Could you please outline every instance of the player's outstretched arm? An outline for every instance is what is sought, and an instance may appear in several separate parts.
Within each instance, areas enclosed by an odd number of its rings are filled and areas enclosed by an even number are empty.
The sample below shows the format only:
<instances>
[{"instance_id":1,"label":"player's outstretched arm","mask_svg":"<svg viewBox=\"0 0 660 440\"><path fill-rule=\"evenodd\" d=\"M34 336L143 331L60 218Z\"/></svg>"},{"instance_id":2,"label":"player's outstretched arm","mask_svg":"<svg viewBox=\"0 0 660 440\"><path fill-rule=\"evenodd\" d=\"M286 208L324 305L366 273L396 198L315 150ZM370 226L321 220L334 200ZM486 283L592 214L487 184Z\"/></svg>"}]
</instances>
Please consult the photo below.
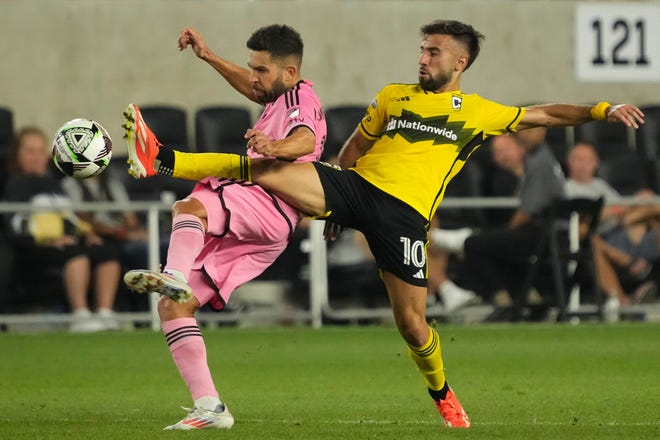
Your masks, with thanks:
<instances>
[{"instance_id":1,"label":"player's outstretched arm","mask_svg":"<svg viewBox=\"0 0 660 440\"><path fill-rule=\"evenodd\" d=\"M205 61L210 65L233 87L240 93L253 101L257 102L250 85L250 71L222 58L209 49L203 38L198 32L191 28L186 28L181 33L178 39L178 47L181 52L189 45L197 57Z\"/></svg>"},{"instance_id":2,"label":"player's outstretched arm","mask_svg":"<svg viewBox=\"0 0 660 440\"><path fill-rule=\"evenodd\" d=\"M248 140L247 147L255 152L265 156L277 158L282 160L293 161L305 155L313 152L315 147L316 137L313 131L307 126L301 125L293 129L284 139L278 140L272 140L262 131L249 128L244 136Z\"/></svg>"},{"instance_id":3,"label":"player's outstretched arm","mask_svg":"<svg viewBox=\"0 0 660 440\"><path fill-rule=\"evenodd\" d=\"M541 126L564 126L577 125L596 120L607 120L610 122L621 123L630 127L639 128L639 125L644 123L644 114L639 108L633 105L627 104L612 105L606 102L601 102L593 106L584 105L554 104L538 105L527 107L525 115L516 129L523 129Z\"/></svg>"},{"instance_id":4,"label":"player's outstretched arm","mask_svg":"<svg viewBox=\"0 0 660 440\"><path fill-rule=\"evenodd\" d=\"M343 168L349 168L354 166L357 160L367 152L371 147L374 142L366 138L361 134L358 128L356 128L348 140L344 144L339 153L339 165Z\"/></svg>"}]
</instances>

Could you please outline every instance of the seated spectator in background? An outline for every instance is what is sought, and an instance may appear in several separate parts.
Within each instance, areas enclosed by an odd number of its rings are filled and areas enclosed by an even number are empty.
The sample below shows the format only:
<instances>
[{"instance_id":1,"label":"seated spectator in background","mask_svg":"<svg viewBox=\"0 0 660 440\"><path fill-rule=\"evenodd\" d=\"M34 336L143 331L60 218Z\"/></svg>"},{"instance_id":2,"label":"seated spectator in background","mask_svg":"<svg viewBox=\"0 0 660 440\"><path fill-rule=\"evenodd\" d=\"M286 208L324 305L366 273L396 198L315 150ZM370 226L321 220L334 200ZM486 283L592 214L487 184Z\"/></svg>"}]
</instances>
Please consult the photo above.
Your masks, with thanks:
<instances>
[{"instance_id":1,"label":"seated spectator in background","mask_svg":"<svg viewBox=\"0 0 660 440\"><path fill-rule=\"evenodd\" d=\"M466 238L473 234L472 228L468 227L462 228L448 232L443 229L439 229L437 222L431 225L431 241L434 245L429 248L428 259L429 263L429 295L437 291L447 311L451 312L465 305L475 302L475 293L457 285L447 276L448 256L447 252L463 253L463 245ZM492 138L489 144L493 165L483 183L483 189L484 195L494 197L510 197L518 195L519 188L524 171L524 164L525 150L513 136L507 135ZM486 209L486 216L489 221L489 226L500 226L509 222L513 213L512 209ZM442 218L442 209L436 216Z\"/></svg>"},{"instance_id":2,"label":"seated spectator in background","mask_svg":"<svg viewBox=\"0 0 660 440\"><path fill-rule=\"evenodd\" d=\"M508 306L511 301L510 297L516 281L520 279L519 269L516 265L535 252L541 235L541 226L540 219L544 210L550 206L553 200L564 197L564 177L559 164L545 141L546 128L540 127L513 134L506 134L493 139L494 143L507 143L518 142L525 152L525 165L519 193L520 197L520 205L509 221L508 225L445 240L435 234L432 235L432 245L454 252L464 252L467 270L470 275L470 285L483 300L494 302L499 306Z\"/></svg>"},{"instance_id":3,"label":"seated spectator in background","mask_svg":"<svg viewBox=\"0 0 660 440\"><path fill-rule=\"evenodd\" d=\"M60 181L49 173L50 154L48 141L42 130L34 127L27 127L18 131L9 153L9 177L5 190L4 200L15 202L31 202L36 205L52 207L51 211L37 211L30 213L17 213L9 219L17 267L28 268L28 272L22 276L39 276L41 270L54 265L62 268L64 287L73 316L71 332L86 332L113 329L119 327L112 311L120 274L118 249L106 244L91 228L68 209L70 202L61 188ZM92 272L94 279L97 313L93 315L89 310L87 296Z\"/></svg>"},{"instance_id":4,"label":"seated spectator in background","mask_svg":"<svg viewBox=\"0 0 660 440\"><path fill-rule=\"evenodd\" d=\"M619 193L604 180L596 176L599 163L599 159L595 146L582 142L577 144L568 152L566 161L568 173L565 190L568 198L593 198L604 197L607 205L603 210L601 222L600 235L594 239L594 248L599 277L599 285L608 296L606 307L619 307L616 303L610 302L615 300L622 304L633 302L639 302L650 294L655 288L654 283L650 281L643 282L651 271L653 262L660 256L660 247L658 241L657 220L660 216L660 206L630 206L626 207L614 205L611 202L620 197ZM651 195L650 191L646 190L637 195Z\"/></svg>"},{"instance_id":5,"label":"seated spectator in background","mask_svg":"<svg viewBox=\"0 0 660 440\"><path fill-rule=\"evenodd\" d=\"M517 140L511 136L499 136L491 139L490 148L493 166L484 182L483 192L486 197L509 197L518 196L519 191L524 172L525 162L525 151ZM500 226L508 224L515 210L511 208L495 208L486 210L488 222L488 226Z\"/></svg>"},{"instance_id":6,"label":"seated spectator in background","mask_svg":"<svg viewBox=\"0 0 660 440\"><path fill-rule=\"evenodd\" d=\"M148 234L135 212L127 211L104 211L102 212L78 212L77 215L92 226L94 233L101 237L104 241L114 243L121 249L121 256L122 264L126 267L148 267ZM70 199L75 202L115 202L126 203L131 201L126 188L120 179L113 177L112 173L106 171L96 176L85 179L77 179L69 177L65 177L62 182L62 187ZM161 261L164 261L168 242L167 237L160 238Z\"/></svg>"}]
</instances>

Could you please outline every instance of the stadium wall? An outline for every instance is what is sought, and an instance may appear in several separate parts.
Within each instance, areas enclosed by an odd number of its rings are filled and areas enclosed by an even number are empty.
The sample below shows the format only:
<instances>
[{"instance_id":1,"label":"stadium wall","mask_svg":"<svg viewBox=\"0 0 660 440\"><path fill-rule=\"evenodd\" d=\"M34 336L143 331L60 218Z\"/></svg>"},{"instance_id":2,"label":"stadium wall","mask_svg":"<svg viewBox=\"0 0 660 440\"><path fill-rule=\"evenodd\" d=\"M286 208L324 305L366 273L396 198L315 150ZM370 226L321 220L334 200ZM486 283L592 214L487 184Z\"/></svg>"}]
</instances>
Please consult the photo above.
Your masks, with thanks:
<instances>
[{"instance_id":1,"label":"stadium wall","mask_svg":"<svg viewBox=\"0 0 660 440\"><path fill-rule=\"evenodd\" d=\"M0 26L3 38L0 51L0 105L14 110L16 126L35 123L51 133L63 122L74 117L94 118L106 126L115 140L121 139L121 112L128 102L147 104L163 103L181 105L191 113L201 106L215 104L246 104L222 79L189 51L178 53L175 43L180 30L187 26L198 29L217 53L243 66L247 59L245 41L256 27L272 23L288 23L300 31L305 42L304 76L313 80L325 105L368 103L381 86L390 82L416 82L420 26L436 18L450 18L469 22L487 36L479 59L464 77L462 86L464 92L477 92L487 98L511 104L552 101L590 103L603 99L643 104L660 102L660 82L586 83L576 80L574 64L574 18L577 2L561 0L368 1L222 0L0 0ZM122 155L123 145L116 141L117 152ZM255 116L260 109L252 105Z\"/></svg>"}]
</instances>

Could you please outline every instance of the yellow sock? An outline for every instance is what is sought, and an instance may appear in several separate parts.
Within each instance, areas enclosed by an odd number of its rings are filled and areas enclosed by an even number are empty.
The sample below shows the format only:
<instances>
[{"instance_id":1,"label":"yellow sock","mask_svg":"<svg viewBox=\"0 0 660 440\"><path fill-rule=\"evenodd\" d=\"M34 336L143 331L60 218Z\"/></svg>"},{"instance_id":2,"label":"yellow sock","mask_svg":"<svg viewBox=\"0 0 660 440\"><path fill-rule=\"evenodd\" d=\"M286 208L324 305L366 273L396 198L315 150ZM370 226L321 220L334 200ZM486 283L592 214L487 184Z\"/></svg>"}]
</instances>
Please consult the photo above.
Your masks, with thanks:
<instances>
[{"instance_id":1,"label":"yellow sock","mask_svg":"<svg viewBox=\"0 0 660 440\"><path fill-rule=\"evenodd\" d=\"M429 338L423 346L419 347L409 346L408 352L410 356L416 364L423 376L427 386L433 390L441 390L445 382L445 377L442 357L440 345L440 339L438 334L433 328L429 327Z\"/></svg>"},{"instance_id":2,"label":"yellow sock","mask_svg":"<svg viewBox=\"0 0 660 440\"><path fill-rule=\"evenodd\" d=\"M203 178L212 176L217 177L231 178L243 180L250 180L250 157L225 153L186 153L174 150L174 164L173 177L191 180L200 180Z\"/></svg>"}]
</instances>

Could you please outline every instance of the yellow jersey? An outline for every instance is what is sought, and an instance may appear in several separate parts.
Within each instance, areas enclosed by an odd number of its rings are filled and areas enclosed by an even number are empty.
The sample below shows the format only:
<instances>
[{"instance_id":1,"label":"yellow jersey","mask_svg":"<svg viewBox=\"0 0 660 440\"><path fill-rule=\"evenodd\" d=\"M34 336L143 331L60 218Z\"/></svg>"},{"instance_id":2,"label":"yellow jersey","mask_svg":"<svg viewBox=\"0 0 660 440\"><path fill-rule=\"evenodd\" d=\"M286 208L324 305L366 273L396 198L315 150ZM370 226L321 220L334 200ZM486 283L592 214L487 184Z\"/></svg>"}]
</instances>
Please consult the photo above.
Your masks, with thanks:
<instances>
[{"instance_id":1,"label":"yellow jersey","mask_svg":"<svg viewBox=\"0 0 660 440\"><path fill-rule=\"evenodd\" d=\"M358 160L353 170L376 187L411 206L426 218L431 219L441 201L448 183L460 171L470 154L488 137L513 131L524 116L525 108L506 106L485 99L475 94L464 95L459 91L440 93L427 92L416 84L389 84L382 89L369 106L359 126L360 133L368 139L374 141L370 149Z\"/></svg>"}]
</instances>

